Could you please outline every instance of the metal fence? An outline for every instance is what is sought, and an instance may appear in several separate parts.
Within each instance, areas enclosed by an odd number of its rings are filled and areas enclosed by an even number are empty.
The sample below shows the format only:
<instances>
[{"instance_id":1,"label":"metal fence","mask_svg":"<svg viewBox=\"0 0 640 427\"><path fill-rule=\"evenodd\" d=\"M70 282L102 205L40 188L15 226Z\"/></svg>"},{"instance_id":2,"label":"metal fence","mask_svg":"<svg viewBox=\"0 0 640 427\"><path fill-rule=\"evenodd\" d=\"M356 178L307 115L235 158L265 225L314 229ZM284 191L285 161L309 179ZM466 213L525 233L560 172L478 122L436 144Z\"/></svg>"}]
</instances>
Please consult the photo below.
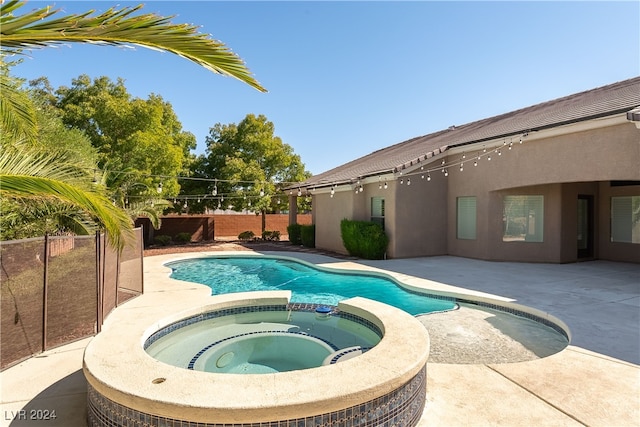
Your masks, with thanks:
<instances>
[{"instance_id":1,"label":"metal fence","mask_svg":"<svg viewBox=\"0 0 640 427\"><path fill-rule=\"evenodd\" d=\"M106 244L104 235L86 236L56 236L0 242L0 369L4 369L45 350L96 334L111 311L122 302L143 293L143 258L142 229L136 228L134 238L120 254Z\"/></svg>"}]
</instances>

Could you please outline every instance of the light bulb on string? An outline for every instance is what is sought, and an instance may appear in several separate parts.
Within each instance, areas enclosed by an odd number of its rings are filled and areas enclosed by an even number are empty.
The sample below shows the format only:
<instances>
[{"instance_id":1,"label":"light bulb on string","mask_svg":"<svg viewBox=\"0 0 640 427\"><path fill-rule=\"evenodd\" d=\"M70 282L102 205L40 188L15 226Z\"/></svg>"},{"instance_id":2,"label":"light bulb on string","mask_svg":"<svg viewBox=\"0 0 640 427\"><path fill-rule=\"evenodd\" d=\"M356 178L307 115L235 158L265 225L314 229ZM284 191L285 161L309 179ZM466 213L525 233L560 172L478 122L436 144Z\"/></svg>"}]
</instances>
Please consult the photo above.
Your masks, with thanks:
<instances>
[{"instance_id":1,"label":"light bulb on string","mask_svg":"<svg viewBox=\"0 0 640 427\"><path fill-rule=\"evenodd\" d=\"M301 190L299 187L297 194L297 195L299 198L302 194Z\"/></svg>"},{"instance_id":2,"label":"light bulb on string","mask_svg":"<svg viewBox=\"0 0 640 427\"><path fill-rule=\"evenodd\" d=\"M461 173L463 170L463 164L461 163L459 169Z\"/></svg>"},{"instance_id":3,"label":"light bulb on string","mask_svg":"<svg viewBox=\"0 0 640 427\"><path fill-rule=\"evenodd\" d=\"M407 180L407 186L411 185L411 181L409 177Z\"/></svg>"},{"instance_id":4,"label":"light bulb on string","mask_svg":"<svg viewBox=\"0 0 640 427\"><path fill-rule=\"evenodd\" d=\"M264 189L261 188L260 191L260 195L262 198L265 194Z\"/></svg>"},{"instance_id":5,"label":"light bulb on string","mask_svg":"<svg viewBox=\"0 0 640 427\"><path fill-rule=\"evenodd\" d=\"M162 193L163 189L163 185L162 182L159 182L157 188L156 187L157 193Z\"/></svg>"},{"instance_id":6,"label":"light bulb on string","mask_svg":"<svg viewBox=\"0 0 640 427\"><path fill-rule=\"evenodd\" d=\"M430 174L427 174L427 181L431 181L431 177Z\"/></svg>"},{"instance_id":7,"label":"light bulb on string","mask_svg":"<svg viewBox=\"0 0 640 427\"><path fill-rule=\"evenodd\" d=\"M386 181L385 182L383 188L386 190L388 187L388 185Z\"/></svg>"},{"instance_id":8,"label":"light bulb on string","mask_svg":"<svg viewBox=\"0 0 640 427\"><path fill-rule=\"evenodd\" d=\"M447 177L448 175L448 171L449 170L445 169L444 176Z\"/></svg>"},{"instance_id":9,"label":"light bulb on string","mask_svg":"<svg viewBox=\"0 0 640 427\"><path fill-rule=\"evenodd\" d=\"M401 185L404 184L404 179L401 178L400 183Z\"/></svg>"},{"instance_id":10,"label":"light bulb on string","mask_svg":"<svg viewBox=\"0 0 640 427\"><path fill-rule=\"evenodd\" d=\"M363 192L363 187L361 184L359 187L359 192Z\"/></svg>"},{"instance_id":11,"label":"light bulb on string","mask_svg":"<svg viewBox=\"0 0 640 427\"><path fill-rule=\"evenodd\" d=\"M479 164L478 163L479 156L478 159L475 159L474 162L473 166L475 167Z\"/></svg>"}]
</instances>

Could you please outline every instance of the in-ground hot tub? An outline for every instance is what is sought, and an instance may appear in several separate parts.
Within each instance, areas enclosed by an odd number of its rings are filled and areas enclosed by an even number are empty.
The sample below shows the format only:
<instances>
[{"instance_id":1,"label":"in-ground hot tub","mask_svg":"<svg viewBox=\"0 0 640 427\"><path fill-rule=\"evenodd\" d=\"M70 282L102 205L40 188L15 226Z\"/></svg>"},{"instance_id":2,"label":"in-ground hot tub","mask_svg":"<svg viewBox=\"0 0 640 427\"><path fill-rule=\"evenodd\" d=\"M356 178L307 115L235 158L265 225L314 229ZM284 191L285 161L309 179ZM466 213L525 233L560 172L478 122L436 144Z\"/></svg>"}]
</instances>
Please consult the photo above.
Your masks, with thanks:
<instances>
[{"instance_id":1,"label":"in-ground hot tub","mask_svg":"<svg viewBox=\"0 0 640 427\"><path fill-rule=\"evenodd\" d=\"M88 425L163 425L186 426L197 422L200 427L219 426L253 426L263 423L273 426L345 426L416 425L423 412L426 398L426 364L429 348L428 336L424 328L413 316L391 306L362 298L354 298L340 302L338 306L316 312L318 305L289 304L290 291L234 293L210 297L210 303L159 319L158 313L167 307L142 306L131 324L107 328L91 341L85 353L84 368L88 383Z\"/></svg>"},{"instance_id":2,"label":"in-ground hot tub","mask_svg":"<svg viewBox=\"0 0 640 427\"><path fill-rule=\"evenodd\" d=\"M353 314L340 312L336 307L313 304L289 304L285 306L240 307L230 310L213 311L181 320L165 327L152 334L145 342L144 347L147 353L160 361L188 369L213 373L253 374L283 372L312 368L339 362L363 353L376 345L382 337L381 329L373 323Z\"/></svg>"}]
</instances>

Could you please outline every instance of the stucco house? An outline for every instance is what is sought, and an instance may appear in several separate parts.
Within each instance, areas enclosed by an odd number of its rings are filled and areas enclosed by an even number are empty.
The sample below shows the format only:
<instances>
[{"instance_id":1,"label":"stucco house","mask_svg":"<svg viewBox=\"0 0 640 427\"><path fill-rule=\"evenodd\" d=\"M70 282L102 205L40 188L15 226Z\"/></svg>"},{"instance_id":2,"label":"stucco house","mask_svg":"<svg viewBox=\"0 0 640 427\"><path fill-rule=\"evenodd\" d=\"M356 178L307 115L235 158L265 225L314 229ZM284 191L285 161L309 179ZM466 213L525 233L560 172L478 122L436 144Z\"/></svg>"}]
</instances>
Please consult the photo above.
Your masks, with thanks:
<instances>
[{"instance_id":1,"label":"stucco house","mask_svg":"<svg viewBox=\"0 0 640 427\"><path fill-rule=\"evenodd\" d=\"M488 260L563 263L595 259L640 262L640 76L493 117L418 137L387 147L312 177L291 191L290 204L295 215L295 194L312 197L316 247L346 254L341 240L340 225L342 218L381 222L390 240L387 253L388 258L449 255Z\"/></svg>"}]
</instances>

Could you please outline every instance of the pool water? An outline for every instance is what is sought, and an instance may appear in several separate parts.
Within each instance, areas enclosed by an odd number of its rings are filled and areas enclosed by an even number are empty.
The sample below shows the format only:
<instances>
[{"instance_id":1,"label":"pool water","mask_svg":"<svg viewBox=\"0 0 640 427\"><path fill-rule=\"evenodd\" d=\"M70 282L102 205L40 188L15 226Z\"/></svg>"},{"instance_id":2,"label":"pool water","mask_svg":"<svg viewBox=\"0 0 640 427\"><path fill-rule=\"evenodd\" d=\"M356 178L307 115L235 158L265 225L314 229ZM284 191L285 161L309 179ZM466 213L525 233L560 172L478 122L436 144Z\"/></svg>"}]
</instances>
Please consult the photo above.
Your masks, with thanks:
<instances>
[{"instance_id":1,"label":"pool water","mask_svg":"<svg viewBox=\"0 0 640 427\"><path fill-rule=\"evenodd\" d=\"M237 292L275 290L291 290L292 294L291 301L332 305L337 305L339 301L358 296L382 302L401 309L413 315L449 310L455 308L455 302L433 298L405 290L398 285L393 280L365 273L329 272L295 261L271 257L223 257L199 258L173 262L167 264L173 271L170 277L180 280L203 284L211 287L213 295Z\"/></svg>"},{"instance_id":2,"label":"pool water","mask_svg":"<svg viewBox=\"0 0 640 427\"><path fill-rule=\"evenodd\" d=\"M249 374L264 374L312 368L333 363L343 353L356 352L360 354L375 346L381 339L380 332L338 314L319 314L311 312L286 310L276 311L240 312L230 315L197 321L188 325L175 328L157 338L150 338L145 345L145 351L157 360L175 366L193 370L214 373Z\"/></svg>"}]
</instances>

